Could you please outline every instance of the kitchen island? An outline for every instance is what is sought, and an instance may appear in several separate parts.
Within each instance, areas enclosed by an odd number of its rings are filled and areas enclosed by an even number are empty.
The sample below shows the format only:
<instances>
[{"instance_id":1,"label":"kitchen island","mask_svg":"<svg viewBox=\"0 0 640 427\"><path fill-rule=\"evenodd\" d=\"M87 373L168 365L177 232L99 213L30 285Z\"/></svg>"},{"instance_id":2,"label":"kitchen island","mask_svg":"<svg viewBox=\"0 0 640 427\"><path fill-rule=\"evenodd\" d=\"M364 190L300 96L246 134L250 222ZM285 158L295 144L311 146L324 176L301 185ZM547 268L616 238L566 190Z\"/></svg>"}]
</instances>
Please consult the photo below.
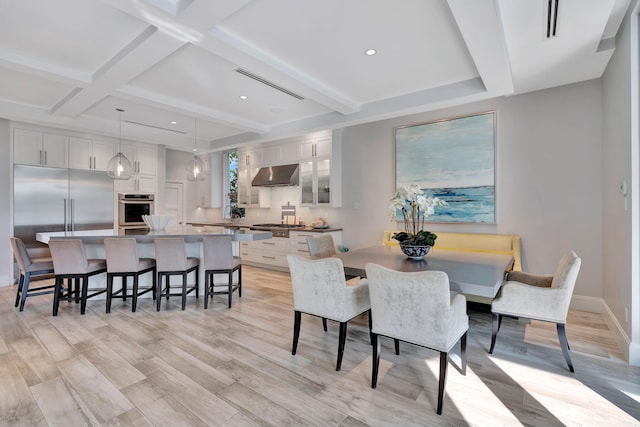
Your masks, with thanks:
<instances>
[{"instance_id":1,"label":"kitchen island","mask_svg":"<svg viewBox=\"0 0 640 427\"><path fill-rule=\"evenodd\" d=\"M80 239L83 243L87 258L100 259L105 259L104 239L114 237L129 237L136 238L139 258L155 258L154 239L165 237L184 237L186 244L187 256L203 259L202 238L208 236L228 235L232 237L234 255L238 256L240 252L239 247L239 242L245 242L272 239L272 233L267 231L241 230L233 230L221 228L208 228L188 226L168 227L163 231L154 231L138 230L130 235L131 230L111 229L75 231L67 232L45 232L37 233L36 239L40 242L47 244L50 239ZM90 288L104 288L106 284L106 273L90 277ZM151 274L140 275L140 286L147 286L151 284L152 280ZM201 295L204 290L204 270L199 268L199 286ZM117 279L114 283L114 290L117 290L120 284ZM226 275L222 275L220 279L216 277L216 282L222 280L226 281ZM190 274L189 283L193 283L194 278ZM147 293L142 297L151 297L151 293ZM175 276L170 283L174 284ZM95 298L103 298L104 294Z\"/></svg>"}]
</instances>

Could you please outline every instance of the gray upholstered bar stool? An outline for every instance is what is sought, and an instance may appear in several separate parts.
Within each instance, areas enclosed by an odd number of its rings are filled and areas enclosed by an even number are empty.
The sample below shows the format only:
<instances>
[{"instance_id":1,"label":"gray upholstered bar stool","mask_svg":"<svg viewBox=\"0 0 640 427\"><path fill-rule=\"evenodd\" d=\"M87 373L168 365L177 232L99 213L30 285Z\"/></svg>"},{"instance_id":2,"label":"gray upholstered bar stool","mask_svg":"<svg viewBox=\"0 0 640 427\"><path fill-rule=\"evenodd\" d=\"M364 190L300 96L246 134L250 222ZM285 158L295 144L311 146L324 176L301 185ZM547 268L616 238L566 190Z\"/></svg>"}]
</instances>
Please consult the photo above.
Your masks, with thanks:
<instances>
[{"instance_id":1,"label":"gray upholstered bar stool","mask_svg":"<svg viewBox=\"0 0 640 427\"><path fill-rule=\"evenodd\" d=\"M28 253L23 241L20 238L12 237L10 239L14 254L16 260L19 268L20 274L15 303L15 307L19 306L19 312L23 311L25 303L27 297L46 294L53 294L55 285L50 285L42 286L30 289L31 275L53 274L54 270L51 258L32 259Z\"/></svg>"},{"instance_id":2,"label":"gray upholstered bar stool","mask_svg":"<svg viewBox=\"0 0 640 427\"><path fill-rule=\"evenodd\" d=\"M207 309L209 297L218 294L228 294L228 307L231 308L232 302L232 294L237 288L239 297L241 297L242 289L242 279L241 258L238 256L233 256L232 241L231 236L208 236L203 238L203 246L205 278L205 293L204 308ZM225 274L229 277L227 283L222 283L216 284L214 279L216 274ZM238 280L236 284L233 283L233 273L238 270ZM216 290L216 286L219 289L224 288L224 290Z\"/></svg>"},{"instance_id":3,"label":"gray upholstered bar stool","mask_svg":"<svg viewBox=\"0 0 640 427\"><path fill-rule=\"evenodd\" d=\"M64 279L69 279L69 291L71 294L71 280L75 281L76 302L80 301L81 305L81 314L85 314L87 299L106 292L106 288L99 289L89 295L89 277L107 272L105 259L87 259L82 241L78 239L50 239L49 246L53 260L55 276L55 288L53 306L53 316L57 316L59 305L59 300L61 293ZM80 294L78 298L78 291Z\"/></svg>"},{"instance_id":4,"label":"gray upholstered bar stool","mask_svg":"<svg viewBox=\"0 0 640 427\"><path fill-rule=\"evenodd\" d=\"M139 258L137 248L137 243L135 238L104 238L104 244L107 266L107 280L106 313L110 313L112 298L119 294L125 302L127 297L131 297L132 301L132 312L136 311L138 295L139 296L151 291L155 301L156 295L156 263L154 259L148 258ZM152 271L152 286L139 291L139 276ZM121 289L113 292L113 281L114 277L121 277ZM132 293L127 292L127 283L128 277L133 277L133 286Z\"/></svg>"},{"instance_id":5,"label":"gray upholstered bar stool","mask_svg":"<svg viewBox=\"0 0 640 427\"><path fill-rule=\"evenodd\" d=\"M169 238L159 238L154 240L157 272L156 309L160 312L161 299L164 295L168 301L170 295L182 295L182 310L185 310L186 304L186 296L190 293L195 290L196 299L198 297L199 277L199 258L186 257L186 245L183 237L173 237ZM170 277L177 275L182 276L182 293L170 293ZM195 272L195 285L188 289L187 283L188 273ZM163 277L166 277L166 287L163 291Z\"/></svg>"}]
</instances>

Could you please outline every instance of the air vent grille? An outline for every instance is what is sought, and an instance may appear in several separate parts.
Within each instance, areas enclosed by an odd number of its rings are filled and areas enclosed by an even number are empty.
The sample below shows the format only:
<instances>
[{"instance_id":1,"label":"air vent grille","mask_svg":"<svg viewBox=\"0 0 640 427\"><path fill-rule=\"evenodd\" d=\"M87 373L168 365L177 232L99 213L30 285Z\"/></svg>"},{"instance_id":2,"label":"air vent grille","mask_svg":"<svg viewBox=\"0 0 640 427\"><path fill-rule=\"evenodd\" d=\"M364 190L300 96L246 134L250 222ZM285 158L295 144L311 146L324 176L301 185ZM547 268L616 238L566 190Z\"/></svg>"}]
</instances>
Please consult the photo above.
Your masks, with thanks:
<instances>
[{"instance_id":1,"label":"air vent grille","mask_svg":"<svg viewBox=\"0 0 640 427\"><path fill-rule=\"evenodd\" d=\"M187 134L187 132L175 129L167 128L139 122L127 120L124 120L124 122L137 125L153 128L182 134Z\"/></svg>"},{"instance_id":2,"label":"air vent grille","mask_svg":"<svg viewBox=\"0 0 640 427\"><path fill-rule=\"evenodd\" d=\"M546 27L546 37L549 38L555 37L557 33L557 24L558 16L559 0L548 0L547 20Z\"/></svg>"},{"instance_id":3,"label":"air vent grille","mask_svg":"<svg viewBox=\"0 0 640 427\"><path fill-rule=\"evenodd\" d=\"M263 78L243 69L239 68L235 70L235 71L245 76L255 80L261 83L271 87L288 95L300 100L304 100L305 98L293 92L278 85Z\"/></svg>"}]
</instances>

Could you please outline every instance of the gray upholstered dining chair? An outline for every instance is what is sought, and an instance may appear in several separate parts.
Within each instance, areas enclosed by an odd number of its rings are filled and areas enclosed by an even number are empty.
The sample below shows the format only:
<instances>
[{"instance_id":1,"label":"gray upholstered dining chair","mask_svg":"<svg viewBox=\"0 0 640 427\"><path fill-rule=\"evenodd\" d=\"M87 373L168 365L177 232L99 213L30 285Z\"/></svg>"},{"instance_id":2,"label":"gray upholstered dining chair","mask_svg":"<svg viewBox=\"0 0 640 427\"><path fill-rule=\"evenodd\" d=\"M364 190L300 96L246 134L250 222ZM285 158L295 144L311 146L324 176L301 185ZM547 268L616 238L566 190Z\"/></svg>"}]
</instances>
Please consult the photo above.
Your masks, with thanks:
<instances>
[{"instance_id":1,"label":"gray upholstered dining chair","mask_svg":"<svg viewBox=\"0 0 640 427\"><path fill-rule=\"evenodd\" d=\"M168 301L170 296L175 296L180 295L182 298L182 310L186 309L186 298L188 294L195 291L196 298L198 298L199 290L199 259L194 257L187 257L185 240L181 237L166 237L154 239L157 272L156 309L160 312L161 299L164 295ZM178 275L182 277L182 291L179 293L171 293L170 277ZM194 272L195 278L195 283L190 288L187 283L188 275L190 272ZM163 278L166 278L166 287L163 291Z\"/></svg>"},{"instance_id":2,"label":"gray upholstered dining chair","mask_svg":"<svg viewBox=\"0 0 640 427\"><path fill-rule=\"evenodd\" d=\"M357 284L348 286L345 279L342 261L337 258L326 258L314 260L305 259L299 256L289 254L287 258L292 282L294 303L294 329L292 351L292 355L296 355L301 323L301 314L303 313L339 322L339 338L336 371L340 371L346 340L347 322L359 315L370 310L368 283L363 279Z\"/></svg>"},{"instance_id":3,"label":"gray upholstered dining chair","mask_svg":"<svg viewBox=\"0 0 640 427\"><path fill-rule=\"evenodd\" d=\"M107 271L105 259L87 259L82 241L78 239L50 239L49 246L53 261L55 276L55 286L53 306L53 316L57 316L59 305L59 300L62 293L62 286L65 279L69 281L69 295L71 295L71 282L75 281L76 302L80 301L81 307L81 315L85 314L87 299L106 292L106 288L93 289L89 294L89 278Z\"/></svg>"},{"instance_id":4,"label":"gray upholstered dining chair","mask_svg":"<svg viewBox=\"0 0 640 427\"><path fill-rule=\"evenodd\" d=\"M125 302L127 297L131 297L132 301L132 312L136 311L138 297L148 292L152 292L154 300L156 296L156 263L154 259L148 258L139 258L137 247L137 243L135 238L124 238L104 238L104 244L107 267L107 280L106 313L110 313L112 298L116 295L120 295ZM139 291L139 276L148 272L152 272L152 285ZM114 277L121 277L121 288L113 292L113 285ZM129 295L127 281L129 276L133 278L132 291Z\"/></svg>"},{"instance_id":5,"label":"gray upholstered dining chair","mask_svg":"<svg viewBox=\"0 0 640 427\"><path fill-rule=\"evenodd\" d=\"M371 303L373 361L371 387L376 389L381 347L379 335L393 338L396 343L396 353L398 353L398 340L435 350L440 353L440 366L437 413L442 414L444 393L450 352L457 342L460 341L461 353L461 373L466 376L466 339L469 323L466 311L466 300L464 295L449 291L449 280L447 274L441 271L399 272L370 262L366 267Z\"/></svg>"},{"instance_id":6,"label":"gray upholstered dining chair","mask_svg":"<svg viewBox=\"0 0 640 427\"><path fill-rule=\"evenodd\" d=\"M336 254L336 251L334 241L331 235L327 234L316 237L308 237L307 242L310 256L317 258L323 258L330 257Z\"/></svg>"},{"instance_id":7,"label":"gray upholstered dining chair","mask_svg":"<svg viewBox=\"0 0 640 427\"><path fill-rule=\"evenodd\" d=\"M565 325L571 299L581 264L581 260L574 251L570 250L563 254L553 275L539 275L516 271L510 272L502 286L496 299L494 299L491 306L492 316L492 335L489 353L493 353L497 335L501 325L503 316L520 317L555 323L562 352L571 373L575 371L569 354L569 346L566 336Z\"/></svg>"},{"instance_id":8,"label":"gray upholstered dining chair","mask_svg":"<svg viewBox=\"0 0 640 427\"><path fill-rule=\"evenodd\" d=\"M31 258L22 240L16 237L11 237L10 240L16 261L18 265L20 275L19 280L15 303L15 307L19 307L19 311L22 312L27 298L28 297L53 293L55 285L45 285L34 288L30 288L31 280L31 275L35 276L54 273L53 263L51 258Z\"/></svg>"},{"instance_id":9,"label":"gray upholstered dining chair","mask_svg":"<svg viewBox=\"0 0 640 427\"><path fill-rule=\"evenodd\" d=\"M228 294L228 307L231 308L232 302L232 294L237 288L239 297L242 297L242 271L241 258L238 256L233 256L232 236L207 236L203 238L203 266L205 273L205 292L204 308L208 309L208 302L209 298L217 294ZM215 274L227 274L227 282L215 284ZM236 284L234 284L233 275L236 270L238 273L238 279Z\"/></svg>"}]
</instances>

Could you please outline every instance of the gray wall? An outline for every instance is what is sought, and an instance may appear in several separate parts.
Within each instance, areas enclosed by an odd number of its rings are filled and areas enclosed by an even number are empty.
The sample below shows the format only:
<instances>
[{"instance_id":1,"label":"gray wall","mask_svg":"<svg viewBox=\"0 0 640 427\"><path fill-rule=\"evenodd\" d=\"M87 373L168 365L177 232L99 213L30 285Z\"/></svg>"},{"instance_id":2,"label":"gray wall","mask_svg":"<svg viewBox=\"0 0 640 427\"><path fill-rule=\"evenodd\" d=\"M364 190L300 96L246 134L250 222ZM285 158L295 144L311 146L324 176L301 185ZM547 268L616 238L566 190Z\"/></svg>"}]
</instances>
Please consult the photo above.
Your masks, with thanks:
<instances>
[{"instance_id":1,"label":"gray wall","mask_svg":"<svg viewBox=\"0 0 640 427\"><path fill-rule=\"evenodd\" d=\"M616 38L616 49L602 78L603 97L603 262L604 300L629 338L639 346L640 338L640 285L632 276L632 267L639 254L632 251L632 235L637 240L637 230L632 229L632 217L638 218L639 212L632 210L631 190L638 184L638 134L632 135L632 122L638 123L638 117L632 117L631 112L632 98L637 103L638 93L632 93L631 78L632 51L636 52L638 48L638 35L630 31L630 13L625 19ZM624 198L618 189L622 180L627 180L629 191L626 211ZM637 210L637 199L634 206ZM632 77L637 81L636 75Z\"/></svg>"},{"instance_id":2,"label":"gray wall","mask_svg":"<svg viewBox=\"0 0 640 427\"><path fill-rule=\"evenodd\" d=\"M10 122L5 119L0 119L0 200L3 200L0 204L0 286L4 286L13 282L13 257L9 239L13 234L11 223L12 197L12 172L10 167L11 151L11 145Z\"/></svg>"},{"instance_id":3,"label":"gray wall","mask_svg":"<svg viewBox=\"0 0 640 427\"><path fill-rule=\"evenodd\" d=\"M394 127L427 122L493 110L497 112L497 183L497 221L496 225L476 224L433 224L432 231L459 231L519 234L523 239L523 269L540 273L553 273L561 254L571 247L582 257L583 263L575 293L587 297L602 297L602 199L601 92L600 79L522 95L504 98L347 128L343 131L343 183L344 207L341 216L345 245L354 248L380 243L382 230L400 227L390 220L387 208L395 187L394 156Z\"/></svg>"}]
</instances>

